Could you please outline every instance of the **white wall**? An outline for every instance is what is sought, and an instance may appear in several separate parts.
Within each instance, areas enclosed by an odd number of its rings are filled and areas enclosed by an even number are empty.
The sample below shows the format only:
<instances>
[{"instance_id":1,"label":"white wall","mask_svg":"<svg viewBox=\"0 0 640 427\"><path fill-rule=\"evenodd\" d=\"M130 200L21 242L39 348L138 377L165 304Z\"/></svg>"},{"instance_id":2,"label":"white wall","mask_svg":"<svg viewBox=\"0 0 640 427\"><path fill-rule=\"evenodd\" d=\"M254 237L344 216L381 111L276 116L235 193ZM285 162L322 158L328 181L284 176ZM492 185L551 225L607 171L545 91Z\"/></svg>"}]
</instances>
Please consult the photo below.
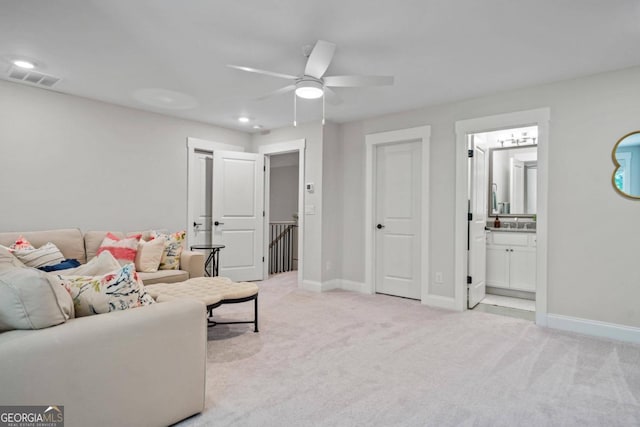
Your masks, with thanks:
<instances>
[{"instance_id":1,"label":"white wall","mask_svg":"<svg viewBox=\"0 0 640 427\"><path fill-rule=\"evenodd\" d=\"M186 224L187 157L186 138L193 137L250 147L250 135L196 122L179 119L8 82L0 81L0 202L2 208L0 231L38 230L65 227L78 227L82 229L136 230L145 228L184 229Z\"/></svg>"},{"instance_id":2,"label":"white wall","mask_svg":"<svg viewBox=\"0 0 640 427\"><path fill-rule=\"evenodd\" d=\"M339 129L337 125L327 122L323 129L323 203L322 218L323 222L322 253L322 281L327 282L334 279L342 279L342 243L343 221L343 163L342 146L339 136Z\"/></svg>"},{"instance_id":3,"label":"white wall","mask_svg":"<svg viewBox=\"0 0 640 427\"><path fill-rule=\"evenodd\" d=\"M298 179L299 170L297 165L275 167L271 164L270 173L270 206L269 220L273 222L276 221L294 221L293 214L297 213L298 207L298 196L299 184Z\"/></svg>"},{"instance_id":4,"label":"white wall","mask_svg":"<svg viewBox=\"0 0 640 427\"><path fill-rule=\"evenodd\" d=\"M551 108L549 155L549 210L548 313L556 314L640 327L640 263L636 262L640 249L640 202L622 198L613 189L611 183L613 168L611 152L616 141L625 134L640 128L640 67L557 83L506 92L470 100L395 114L344 124L340 130L344 154L343 239L343 279L364 281L364 237L362 227L363 209L365 134L431 124L431 168L430 257L432 274L444 272L444 283L439 285L430 277L431 293L453 297L455 182L455 121L543 107Z\"/></svg>"}]
</instances>

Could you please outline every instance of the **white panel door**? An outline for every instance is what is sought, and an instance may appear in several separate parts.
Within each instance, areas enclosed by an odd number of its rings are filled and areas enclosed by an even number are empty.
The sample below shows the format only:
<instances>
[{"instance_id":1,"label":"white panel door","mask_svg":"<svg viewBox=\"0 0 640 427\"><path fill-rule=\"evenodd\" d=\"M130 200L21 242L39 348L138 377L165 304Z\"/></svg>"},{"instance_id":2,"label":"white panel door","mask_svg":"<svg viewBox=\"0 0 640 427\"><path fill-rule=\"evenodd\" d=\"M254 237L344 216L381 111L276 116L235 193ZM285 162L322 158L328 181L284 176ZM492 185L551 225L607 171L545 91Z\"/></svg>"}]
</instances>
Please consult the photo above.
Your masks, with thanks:
<instances>
[{"instance_id":1,"label":"white panel door","mask_svg":"<svg viewBox=\"0 0 640 427\"><path fill-rule=\"evenodd\" d=\"M421 147L418 141L391 145L379 145L376 150L376 171L374 192L376 200L375 224L377 229L375 242L376 248L375 266L376 270L375 285L375 292L415 299L421 298L421 196Z\"/></svg>"},{"instance_id":2,"label":"white panel door","mask_svg":"<svg viewBox=\"0 0 640 427\"><path fill-rule=\"evenodd\" d=\"M196 188L194 192L196 198L194 203L193 216L190 222L192 229L193 240L190 241L190 245L201 245L210 244L212 236L211 234L212 220L211 216L212 202L212 179L213 157L211 153L199 153L195 152L195 178L193 183Z\"/></svg>"},{"instance_id":3,"label":"white panel door","mask_svg":"<svg viewBox=\"0 0 640 427\"><path fill-rule=\"evenodd\" d=\"M486 159L485 150L481 147L476 147L471 135L471 147L474 156L469 159L470 167L470 212L472 217L469 223L468 275L471 279L468 288L468 308L474 308L486 295L486 236L485 229L487 216L488 181L486 171Z\"/></svg>"},{"instance_id":4,"label":"white panel door","mask_svg":"<svg viewBox=\"0 0 640 427\"><path fill-rule=\"evenodd\" d=\"M238 281L263 280L263 240L264 156L260 154L238 152L214 151L213 172L212 214L213 220L213 243L226 245L220 253L219 275Z\"/></svg>"}]
</instances>

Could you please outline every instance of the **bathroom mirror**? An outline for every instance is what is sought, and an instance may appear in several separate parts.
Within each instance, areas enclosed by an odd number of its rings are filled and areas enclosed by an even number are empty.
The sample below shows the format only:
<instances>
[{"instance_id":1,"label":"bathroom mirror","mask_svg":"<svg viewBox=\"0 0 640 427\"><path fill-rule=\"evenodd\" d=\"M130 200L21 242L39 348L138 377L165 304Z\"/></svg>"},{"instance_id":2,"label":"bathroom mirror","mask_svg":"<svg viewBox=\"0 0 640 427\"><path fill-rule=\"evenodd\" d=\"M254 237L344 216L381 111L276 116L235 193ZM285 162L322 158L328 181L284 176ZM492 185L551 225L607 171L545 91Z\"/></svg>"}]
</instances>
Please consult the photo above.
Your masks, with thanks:
<instances>
[{"instance_id":1,"label":"bathroom mirror","mask_svg":"<svg viewBox=\"0 0 640 427\"><path fill-rule=\"evenodd\" d=\"M629 198L640 199L640 131L636 131L628 134L619 139L613 149L612 158L615 167L612 178L612 183L615 189L622 195Z\"/></svg>"},{"instance_id":2,"label":"bathroom mirror","mask_svg":"<svg viewBox=\"0 0 640 427\"><path fill-rule=\"evenodd\" d=\"M488 212L489 216L533 217L536 213L537 197L537 145L520 146L491 149L489 159L489 189Z\"/></svg>"}]
</instances>

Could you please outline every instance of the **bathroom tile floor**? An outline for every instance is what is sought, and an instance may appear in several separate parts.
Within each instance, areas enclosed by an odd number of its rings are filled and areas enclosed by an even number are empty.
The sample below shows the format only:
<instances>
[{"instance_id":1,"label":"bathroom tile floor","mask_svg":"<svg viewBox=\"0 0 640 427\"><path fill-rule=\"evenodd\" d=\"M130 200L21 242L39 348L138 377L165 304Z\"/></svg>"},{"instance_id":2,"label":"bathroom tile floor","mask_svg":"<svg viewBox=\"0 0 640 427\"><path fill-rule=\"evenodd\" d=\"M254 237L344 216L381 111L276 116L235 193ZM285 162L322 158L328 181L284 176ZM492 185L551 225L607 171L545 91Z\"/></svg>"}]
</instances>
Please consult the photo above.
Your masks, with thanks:
<instances>
[{"instance_id":1,"label":"bathroom tile floor","mask_svg":"<svg viewBox=\"0 0 640 427\"><path fill-rule=\"evenodd\" d=\"M532 321L535 321L535 301L524 299L488 294L473 310L505 316L519 318Z\"/></svg>"},{"instance_id":2,"label":"bathroom tile floor","mask_svg":"<svg viewBox=\"0 0 640 427\"><path fill-rule=\"evenodd\" d=\"M496 295L487 294L481 302L483 304L495 305L499 306L512 308L529 311L535 311L535 301L525 299Z\"/></svg>"}]
</instances>

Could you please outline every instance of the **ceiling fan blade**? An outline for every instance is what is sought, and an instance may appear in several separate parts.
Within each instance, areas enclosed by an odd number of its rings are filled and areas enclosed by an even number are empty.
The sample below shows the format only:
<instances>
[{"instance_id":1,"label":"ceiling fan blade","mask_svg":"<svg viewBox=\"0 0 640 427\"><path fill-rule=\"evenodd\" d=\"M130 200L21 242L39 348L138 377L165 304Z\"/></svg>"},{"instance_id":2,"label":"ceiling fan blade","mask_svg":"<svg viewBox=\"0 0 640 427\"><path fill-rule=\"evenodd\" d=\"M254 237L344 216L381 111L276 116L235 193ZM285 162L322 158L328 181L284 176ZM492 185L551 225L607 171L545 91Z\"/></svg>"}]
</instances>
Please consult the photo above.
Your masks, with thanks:
<instances>
[{"instance_id":1,"label":"ceiling fan blade","mask_svg":"<svg viewBox=\"0 0 640 427\"><path fill-rule=\"evenodd\" d=\"M353 87L376 86L394 85L394 76L328 76L323 78L325 85L333 87Z\"/></svg>"},{"instance_id":2,"label":"ceiling fan blade","mask_svg":"<svg viewBox=\"0 0 640 427\"><path fill-rule=\"evenodd\" d=\"M296 80L298 77L290 75L264 70L243 66L234 65L228 64L228 67L248 72L266 75L292 80Z\"/></svg>"},{"instance_id":3,"label":"ceiling fan blade","mask_svg":"<svg viewBox=\"0 0 640 427\"><path fill-rule=\"evenodd\" d=\"M325 86L324 88L325 98L327 102L333 105L338 105L342 103L343 101L342 99L336 92L329 88Z\"/></svg>"},{"instance_id":4,"label":"ceiling fan blade","mask_svg":"<svg viewBox=\"0 0 640 427\"><path fill-rule=\"evenodd\" d=\"M309 57L306 65L304 74L310 76L320 79L324 74L329 66L333 57L336 48L336 44L321 40L318 40L315 45Z\"/></svg>"},{"instance_id":5,"label":"ceiling fan blade","mask_svg":"<svg viewBox=\"0 0 640 427\"><path fill-rule=\"evenodd\" d=\"M296 85L288 85L272 92L263 95L254 99L259 100L263 100L267 98L281 94L292 91L296 89Z\"/></svg>"}]
</instances>

